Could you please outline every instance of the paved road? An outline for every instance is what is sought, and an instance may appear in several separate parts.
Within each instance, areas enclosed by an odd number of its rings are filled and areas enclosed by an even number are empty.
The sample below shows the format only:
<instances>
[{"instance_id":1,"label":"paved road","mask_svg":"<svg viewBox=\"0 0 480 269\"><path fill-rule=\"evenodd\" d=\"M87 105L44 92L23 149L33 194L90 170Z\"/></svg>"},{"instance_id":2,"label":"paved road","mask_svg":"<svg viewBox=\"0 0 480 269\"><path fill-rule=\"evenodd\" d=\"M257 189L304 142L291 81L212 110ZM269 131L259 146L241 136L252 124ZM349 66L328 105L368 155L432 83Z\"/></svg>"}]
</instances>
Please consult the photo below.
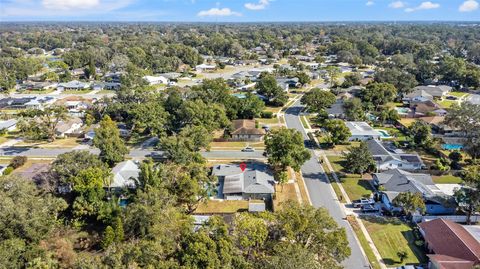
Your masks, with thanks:
<instances>
[{"instance_id":1,"label":"paved road","mask_svg":"<svg viewBox=\"0 0 480 269\"><path fill-rule=\"evenodd\" d=\"M330 214L337 222L342 227L346 229L348 239L351 250L351 256L343 262L343 267L350 269L369 268L369 264L361 252L361 248L354 236L353 231L347 221L343 219L345 216L343 211L327 179L324 171L322 167L318 162L312 149L312 158L305 163L301 168L307 189L311 199L313 206L326 208ZM287 127L296 129L301 132L305 139L307 140L308 138L300 120L299 115L303 107L301 105L299 100L292 106L286 110L285 117Z\"/></svg>"},{"instance_id":2,"label":"paved road","mask_svg":"<svg viewBox=\"0 0 480 269\"><path fill-rule=\"evenodd\" d=\"M20 155L29 157L46 158L54 158L61 154L75 150L72 148L46 148L24 147L17 147L12 146L0 148L0 156L15 156ZM203 156L208 159L216 159L220 160L227 159L241 160L252 159L260 159L264 158L262 150L258 150L254 152L242 152L239 150L235 151L218 151L202 152ZM161 154L161 151L154 151L147 149L132 149L129 154L130 157L135 158L143 158L152 154ZM99 150L94 148L89 148L85 150L87 150L94 154L99 154Z\"/></svg>"}]
</instances>

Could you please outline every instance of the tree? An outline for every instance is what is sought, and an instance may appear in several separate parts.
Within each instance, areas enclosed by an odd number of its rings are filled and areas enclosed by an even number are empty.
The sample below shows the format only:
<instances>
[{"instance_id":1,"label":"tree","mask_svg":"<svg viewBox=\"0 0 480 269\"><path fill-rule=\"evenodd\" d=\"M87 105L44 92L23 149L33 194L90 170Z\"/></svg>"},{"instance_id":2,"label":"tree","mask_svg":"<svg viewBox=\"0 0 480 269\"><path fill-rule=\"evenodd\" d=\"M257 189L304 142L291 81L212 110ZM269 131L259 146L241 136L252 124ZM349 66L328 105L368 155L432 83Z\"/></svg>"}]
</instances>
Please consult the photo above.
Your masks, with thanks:
<instances>
[{"instance_id":1,"label":"tree","mask_svg":"<svg viewBox=\"0 0 480 269\"><path fill-rule=\"evenodd\" d=\"M5 240L17 240L22 244L35 244L48 237L60 220L60 214L67 206L64 200L53 197L49 194L43 193L37 188L32 181L13 176L0 177L0 242L5 242Z\"/></svg>"},{"instance_id":2,"label":"tree","mask_svg":"<svg viewBox=\"0 0 480 269\"><path fill-rule=\"evenodd\" d=\"M354 86L359 85L360 82L362 78L360 74L358 73L352 73L345 76L345 79L341 86L343 87L341 88L348 88Z\"/></svg>"},{"instance_id":3,"label":"tree","mask_svg":"<svg viewBox=\"0 0 480 269\"><path fill-rule=\"evenodd\" d=\"M382 105L384 105L389 102L393 101L397 95L397 91L394 85L387 83L372 83L367 86L367 88L362 91L362 101L370 103L377 109Z\"/></svg>"},{"instance_id":4,"label":"tree","mask_svg":"<svg viewBox=\"0 0 480 269\"><path fill-rule=\"evenodd\" d=\"M326 131L329 133L329 138L331 142L335 145L338 144L345 143L351 135L350 131L343 120L335 119L330 119L332 120L327 120L325 126Z\"/></svg>"},{"instance_id":5,"label":"tree","mask_svg":"<svg viewBox=\"0 0 480 269\"><path fill-rule=\"evenodd\" d=\"M462 177L466 185L455 191L454 196L457 202L459 207L466 212L467 216L466 224L470 225L471 221L471 215L480 209L480 168L477 166L472 166L465 171L462 176Z\"/></svg>"},{"instance_id":6,"label":"tree","mask_svg":"<svg viewBox=\"0 0 480 269\"><path fill-rule=\"evenodd\" d=\"M165 110L162 104L158 99L154 100L143 103L134 104L130 111L132 124L133 124L133 130L137 131L137 133L147 133L153 136L157 136L159 137L165 135L165 126L167 122L168 113Z\"/></svg>"},{"instance_id":7,"label":"tree","mask_svg":"<svg viewBox=\"0 0 480 269\"><path fill-rule=\"evenodd\" d=\"M110 166L113 167L115 164L124 160L124 155L128 153L128 150L120 136L119 130L115 123L109 116L105 116L100 123L99 127L95 129L95 135L93 143L96 147L100 149L100 158Z\"/></svg>"},{"instance_id":8,"label":"tree","mask_svg":"<svg viewBox=\"0 0 480 269\"><path fill-rule=\"evenodd\" d=\"M265 139L266 151L268 155L268 162L273 166L276 171L286 171L287 167L292 167L295 171L299 171L301 165L311 157L310 152L305 148L302 134L293 129L281 128L280 129L274 130L269 133Z\"/></svg>"},{"instance_id":9,"label":"tree","mask_svg":"<svg viewBox=\"0 0 480 269\"><path fill-rule=\"evenodd\" d=\"M317 112L317 113L324 110L334 104L336 100L336 96L332 93L318 88L315 88L303 95L301 99L301 102L306 105L308 110L312 112Z\"/></svg>"},{"instance_id":10,"label":"tree","mask_svg":"<svg viewBox=\"0 0 480 269\"><path fill-rule=\"evenodd\" d=\"M103 249L107 249L109 246L115 242L115 232L111 226L107 226L103 234L101 245Z\"/></svg>"},{"instance_id":11,"label":"tree","mask_svg":"<svg viewBox=\"0 0 480 269\"><path fill-rule=\"evenodd\" d=\"M24 124L20 124L19 128L22 133L29 138L34 139L48 139L53 142L56 138L56 130L58 125L63 121L69 118L66 108L62 106L52 106L42 109L44 110L36 109L28 110L21 113L21 116L28 119Z\"/></svg>"},{"instance_id":12,"label":"tree","mask_svg":"<svg viewBox=\"0 0 480 269\"><path fill-rule=\"evenodd\" d=\"M277 106L283 106L287 102L288 98L285 92L277 83L276 79L272 74L264 73L261 77L256 86L257 93L262 95L268 98L269 102Z\"/></svg>"},{"instance_id":13,"label":"tree","mask_svg":"<svg viewBox=\"0 0 480 269\"><path fill-rule=\"evenodd\" d=\"M304 86L305 85L306 85L311 82L311 79L309 75L304 72L297 72L295 76L299 79L299 83Z\"/></svg>"},{"instance_id":14,"label":"tree","mask_svg":"<svg viewBox=\"0 0 480 269\"><path fill-rule=\"evenodd\" d=\"M451 108L445 119L445 124L450 126L456 128L461 131L465 134L466 141L464 151L468 153L474 160L480 157L480 105L472 104L468 102L462 102L460 106L455 104Z\"/></svg>"},{"instance_id":15,"label":"tree","mask_svg":"<svg viewBox=\"0 0 480 269\"><path fill-rule=\"evenodd\" d=\"M340 68L339 68L335 66L327 66L325 69L329 77L329 81L330 87L332 87L336 81L340 73Z\"/></svg>"},{"instance_id":16,"label":"tree","mask_svg":"<svg viewBox=\"0 0 480 269\"><path fill-rule=\"evenodd\" d=\"M352 121L360 121L365 119L365 113L361 100L358 98L351 98L353 99L345 100L343 106L347 120Z\"/></svg>"},{"instance_id":17,"label":"tree","mask_svg":"<svg viewBox=\"0 0 480 269\"><path fill-rule=\"evenodd\" d=\"M425 204L424 199L421 193L420 193L403 192L394 198L392 202L396 205L402 207L403 211L407 214L412 214L418 211L422 214L425 212L426 208Z\"/></svg>"},{"instance_id":18,"label":"tree","mask_svg":"<svg viewBox=\"0 0 480 269\"><path fill-rule=\"evenodd\" d=\"M417 120L409 127L409 131L413 141L415 145L427 148L431 145L432 141L431 126L426 123L422 121Z\"/></svg>"},{"instance_id":19,"label":"tree","mask_svg":"<svg viewBox=\"0 0 480 269\"><path fill-rule=\"evenodd\" d=\"M267 226L266 221L262 219L247 213L243 213L238 215L235 219L234 228L234 233L233 235L237 244L247 258L250 258L255 255L266 241L268 234Z\"/></svg>"},{"instance_id":20,"label":"tree","mask_svg":"<svg viewBox=\"0 0 480 269\"><path fill-rule=\"evenodd\" d=\"M345 160L345 168L349 173L363 174L368 171L374 171L376 166L375 160L374 160L372 155L368 148L367 144L362 141L358 147L350 147L348 153L344 154Z\"/></svg>"}]
</instances>

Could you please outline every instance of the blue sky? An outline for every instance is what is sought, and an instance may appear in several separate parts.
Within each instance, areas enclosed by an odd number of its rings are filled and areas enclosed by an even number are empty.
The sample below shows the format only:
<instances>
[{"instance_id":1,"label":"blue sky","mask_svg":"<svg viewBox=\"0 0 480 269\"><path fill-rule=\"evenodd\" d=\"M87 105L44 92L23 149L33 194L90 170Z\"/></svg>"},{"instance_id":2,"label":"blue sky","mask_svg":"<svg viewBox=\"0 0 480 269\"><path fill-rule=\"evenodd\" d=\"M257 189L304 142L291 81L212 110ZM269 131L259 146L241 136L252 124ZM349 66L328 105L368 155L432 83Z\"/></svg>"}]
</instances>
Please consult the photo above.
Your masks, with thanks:
<instances>
[{"instance_id":1,"label":"blue sky","mask_svg":"<svg viewBox=\"0 0 480 269\"><path fill-rule=\"evenodd\" d=\"M0 20L5 21L168 21L250 22L267 21L401 21L415 20L480 21L480 0L401 0L297 0L195 0L0 0Z\"/></svg>"}]
</instances>

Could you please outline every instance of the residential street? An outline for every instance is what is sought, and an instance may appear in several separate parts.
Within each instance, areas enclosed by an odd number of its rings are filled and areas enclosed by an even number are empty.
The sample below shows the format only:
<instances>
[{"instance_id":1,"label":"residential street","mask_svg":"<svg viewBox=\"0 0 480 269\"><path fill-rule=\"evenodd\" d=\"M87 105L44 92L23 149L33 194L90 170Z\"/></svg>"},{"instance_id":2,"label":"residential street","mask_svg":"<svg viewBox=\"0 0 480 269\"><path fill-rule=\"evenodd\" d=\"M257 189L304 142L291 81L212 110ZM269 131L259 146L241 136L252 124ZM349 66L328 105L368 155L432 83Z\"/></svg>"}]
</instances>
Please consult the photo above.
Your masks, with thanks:
<instances>
[{"instance_id":1,"label":"residential street","mask_svg":"<svg viewBox=\"0 0 480 269\"><path fill-rule=\"evenodd\" d=\"M345 216L340 204L337 199L331 186L326 178L325 172L322 167L318 162L313 150L312 151L312 158L305 163L301 169L313 206L318 207L323 207L327 209L331 215L340 225L346 229L348 239L351 250L351 256L342 263L347 268L352 269L365 268L369 268L369 264L363 254L360 246L355 237L352 229L346 220L343 219ZM303 107L298 99L293 105L285 111L285 119L288 128L294 128L301 132L305 139L305 140L309 139L302 125L299 115Z\"/></svg>"},{"instance_id":2,"label":"residential street","mask_svg":"<svg viewBox=\"0 0 480 269\"><path fill-rule=\"evenodd\" d=\"M7 147L0 148L0 156L22 156L42 158L54 158L60 154L75 150L75 148L45 148L23 147L16 147L11 146ZM240 159L244 160L249 159L260 159L264 158L262 150L258 150L254 152L242 152L239 150L233 150L229 151L215 151L203 152L201 153L205 158L215 160L215 159L219 160L230 159L238 160ZM154 151L146 149L132 149L129 154L129 157L138 159L139 158L143 158L152 154L161 154L161 151ZM95 154L99 154L99 149L89 148L88 151ZM80 150L86 150L84 149L77 149Z\"/></svg>"}]
</instances>

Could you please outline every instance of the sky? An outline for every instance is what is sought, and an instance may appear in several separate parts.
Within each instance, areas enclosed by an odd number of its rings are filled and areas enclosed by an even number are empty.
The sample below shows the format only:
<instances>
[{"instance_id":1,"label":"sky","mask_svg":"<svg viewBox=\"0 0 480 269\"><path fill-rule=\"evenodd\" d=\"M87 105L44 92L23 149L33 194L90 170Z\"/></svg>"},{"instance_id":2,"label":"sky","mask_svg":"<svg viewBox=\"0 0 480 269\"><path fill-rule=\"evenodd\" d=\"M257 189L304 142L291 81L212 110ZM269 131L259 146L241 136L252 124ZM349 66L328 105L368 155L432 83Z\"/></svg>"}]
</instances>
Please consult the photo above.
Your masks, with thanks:
<instances>
[{"instance_id":1,"label":"sky","mask_svg":"<svg viewBox=\"0 0 480 269\"><path fill-rule=\"evenodd\" d=\"M222 0L77 0L0 0L0 21L148 21L193 22L261 22L266 21L273 22L296 21L480 21L480 0L406 0L402 1L394 0Z\"/></svg>"}]
</instances>

